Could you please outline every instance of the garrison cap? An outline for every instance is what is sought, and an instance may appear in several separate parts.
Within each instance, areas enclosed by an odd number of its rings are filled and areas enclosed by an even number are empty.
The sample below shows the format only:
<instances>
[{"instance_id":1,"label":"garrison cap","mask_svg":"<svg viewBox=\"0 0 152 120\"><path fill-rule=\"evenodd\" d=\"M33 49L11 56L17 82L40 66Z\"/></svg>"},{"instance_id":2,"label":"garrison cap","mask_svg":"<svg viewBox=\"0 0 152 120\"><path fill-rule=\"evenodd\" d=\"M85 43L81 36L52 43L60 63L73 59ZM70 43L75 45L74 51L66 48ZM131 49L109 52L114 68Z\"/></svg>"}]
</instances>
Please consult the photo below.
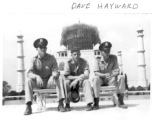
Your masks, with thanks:
<instances>
[{"instance_id":1,"label":"garrison cap","mask_svg":"<svg viewBox=\"0 0 152 120\"><path fill-rule=\"evenodd\" d=\"M99 47L99 50L103 50L103 48L109 48L109 50L112 46L112 44L110 42L106 41L106 42L101 43Z\"/></svg>"},{"instance_id":2,"label":"garrison cap","mask_svg":"<svg viewBox=\"0 0 152 120\"><path fill-rule=\"evenodd\" d=\"M48 41L44 38L40 38L36 40L35 40L33 45L34 45L35 48L42 47L46 47L48 43Z\"/></svg>"},{"instance_id":3,"label":"garrison cap","mask_svg":"<svg viewBox=\"0 0 152 120\"><path fill-rule=\"evenodd\" d=\"M76 51L80 51L80 48L78 47L75 47L71 48L71 53L75 52Z\"/></svg>"},{"instance_id":4,"label":"garrison cap","mask_svg":"<svg viewBox=\"0 0 152 120\"><path fill-rule=\"evenodd\" d=\"M68 92L68 97L71 102L76 103L80 100L79 91L79 83L77 84L75 89L72 88L74 87L71 88L69 94Z\"/></svg>"}]
</instances>

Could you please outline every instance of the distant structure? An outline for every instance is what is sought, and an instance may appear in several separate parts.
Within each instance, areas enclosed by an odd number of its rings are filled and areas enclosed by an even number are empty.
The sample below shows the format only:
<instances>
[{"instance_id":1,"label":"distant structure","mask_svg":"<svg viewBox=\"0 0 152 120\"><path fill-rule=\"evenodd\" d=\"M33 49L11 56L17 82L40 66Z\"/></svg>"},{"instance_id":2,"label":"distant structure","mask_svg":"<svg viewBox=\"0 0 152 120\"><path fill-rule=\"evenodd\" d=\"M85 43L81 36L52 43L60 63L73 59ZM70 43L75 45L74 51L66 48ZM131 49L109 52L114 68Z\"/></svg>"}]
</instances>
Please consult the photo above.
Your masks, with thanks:
<instances>
[{"instance_id":1,"label":"distant structure","mask_svg":"<svg viewBox=\"0 0 152 120\"><path fill-rule=\"evenodd\" d=\"M118 62L119 66L121 72L123 72L123 69L122 58L121 50L118 50L118 56L117 54L118 58Z\"/></svg>"},{"instance_id":2,"label":"distant structure","mask_svg":"<svg viewBox=\"0 0 152 120\"><path fill-rule=\"evenodd\" d=\"M66 49L70 50L74 47L78 47L82 50L88 50L93 49L93 45L96 45L97 43L101 43L99 36L99 34L97 28L89 25L83 24L79 22L80 23L69 26L65 27L62 32L61 38L60 45L63 45L67 47L68 45L68 48Z\"/></svg>"},{"instance_id":3,"label":"distant structure","mask_svg":"<svg viewBox=\"0 0 152 120\"><path fill-rule=\"evenodd\" d=\"M145 52L144 47L143 36L144 38L143 31L144 31L140 26L137 31L138 35L137 34L138 40L138 51L137 49L138 57L138 80L136 85L138 86L147 87L148 87L148 82L146 78L146 71L145 67L146 67L145 61L145 57L144 52Z\"/></svg>"},{"instance_id":4,"label":"distant structure","mask_svg":"<svg viewBox=\"0 0 152 120\"><path fill-rule=\"evenodd\" d=\"M23 42L23 34L22 36L21 34L17 36L18 40L17 41L17 50L18 48L17 53L17 64L18 62L17 71L17 82L16 91L18 92L22 92L20 91L24 90L25 82L25 76L24 61L24 57L23 44L24 40Z\"/></svg>"}]
</instances>

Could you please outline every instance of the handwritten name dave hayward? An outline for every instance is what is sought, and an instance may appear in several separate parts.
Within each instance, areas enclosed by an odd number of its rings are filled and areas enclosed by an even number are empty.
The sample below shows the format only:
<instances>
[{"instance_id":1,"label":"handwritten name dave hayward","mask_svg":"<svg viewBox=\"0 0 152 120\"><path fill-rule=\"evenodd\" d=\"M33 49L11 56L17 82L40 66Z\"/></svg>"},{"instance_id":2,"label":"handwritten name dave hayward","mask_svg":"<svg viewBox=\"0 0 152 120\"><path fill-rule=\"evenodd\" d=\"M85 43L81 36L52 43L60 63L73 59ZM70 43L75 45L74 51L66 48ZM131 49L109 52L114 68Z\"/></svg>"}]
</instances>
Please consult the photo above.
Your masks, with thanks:
<instances>
[{"instance_id":1,"label":"handwritten name dave hayward","mask_svg":"<svg viewBox=\"0 0 152 120\"><path fill-rule=\"evenodd\" d=\"M127 4L125 3L121 4L117 4L113 3L109 4L110 3L105 4L99 3L101 4L97 4L97 9L137 9L138 8L138 4L133 4L129 3ZM91 3L81 4L83 3L73 3L71 7L72 10L77 9L87 9L91 8Z\"/></svg>"}]
</instances>

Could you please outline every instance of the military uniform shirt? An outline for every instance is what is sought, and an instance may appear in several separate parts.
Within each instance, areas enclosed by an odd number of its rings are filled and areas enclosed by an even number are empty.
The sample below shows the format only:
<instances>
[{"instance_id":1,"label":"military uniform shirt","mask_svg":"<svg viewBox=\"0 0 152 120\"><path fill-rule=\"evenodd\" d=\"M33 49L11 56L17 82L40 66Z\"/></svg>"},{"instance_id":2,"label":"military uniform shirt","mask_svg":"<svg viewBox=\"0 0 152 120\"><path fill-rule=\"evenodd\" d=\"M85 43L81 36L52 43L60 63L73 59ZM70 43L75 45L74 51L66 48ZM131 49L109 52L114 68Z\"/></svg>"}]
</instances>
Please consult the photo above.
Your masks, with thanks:
<instances>
[{"instance_id":1,"label":"military uniform shirt","mask_svg":"<svg viewBox=\"0 0 152 120\"><path fill-rule=\"evenodd\" d=\"M37 56L33 58L31 62L30 69L28 72L28 77L34 79L35 79L35 74L38 75L43 79L50 79L48 78L52 75L52 71L54 71L58 70L57 62L56 61L55 57L51 55L46 53L46 54L43 59L39 58L41 57L37 55Z\"/></svg>"},{"instance_id":2,"label":"military uniform shirt","mask_svg":"<svg viewBox=\"0 0 152 120\"><path fill-rule=\"evenodd\" d=\"M119 70L117 59L118 58L114 55L109 55L109 57L106 63L101 56L100 60L99 58L97 58L95 59L94 68L94 72L106 73L110 73L110 75L113 71L118 70Z\"/></svg>"},{"instance_id":3,"label":"military uniform shirt","mask_svg":"<svg viewBox=\"0 0 152 120\"><path fill-rule=\"evenodd\" d=\"M79 59L78 65L77 66L72 58L69 60L68 60L65 66L64 73L65 76L71 75L74 76L78 76L82 74L84 74L85 69L86 70L89 70L90 71L88 62L84 59L82 58Z\"/></svg>"}]
</instances>

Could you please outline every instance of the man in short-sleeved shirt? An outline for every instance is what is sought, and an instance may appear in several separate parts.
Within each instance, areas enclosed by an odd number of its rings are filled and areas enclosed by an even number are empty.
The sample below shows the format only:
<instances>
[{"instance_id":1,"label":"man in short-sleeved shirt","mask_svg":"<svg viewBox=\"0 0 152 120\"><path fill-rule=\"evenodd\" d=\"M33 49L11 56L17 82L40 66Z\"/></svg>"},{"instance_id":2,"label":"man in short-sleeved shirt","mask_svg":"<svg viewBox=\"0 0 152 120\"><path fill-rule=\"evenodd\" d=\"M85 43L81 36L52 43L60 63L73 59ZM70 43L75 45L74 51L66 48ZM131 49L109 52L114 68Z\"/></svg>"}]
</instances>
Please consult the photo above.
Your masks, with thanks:
<instances>
[{"instance_id":1,"label":"man in short-sleeved shirt","mask_svg":"<svg viewBox=\"0 0 152 120\"><path fill-rule=\"evenodd\" d=\"M92 110L92 106L91 105L93 102L93 98L92 91L90 83L88 79L89 79L89 75L90 71L88 62L84 59L80 57L80 52L79 48L74 48L71 50L71 54L72 58L68 60L65 66L64 73L65 78L66 78L65 82L66 86L65 89L66 87L66 94L68 94L71 89L69 89L73 87L75 88L78 83L80 87L81 86L82 86L84 93L87 104L86 110L88 111ZM70 111L70 101L67 95L66 102L66 107L65 107L67 111Z\"/></svg>"},{"instance_id":2,"label":"man in short-sleeved shirt","mask_svg":"<svg viewBox=\"0 0 152 120\"><path fill-rule=\"evenodd\" d=\"M30 66L30 68L27 74L27 78L25 88L25 101L27 106L25 111L24 114L24 115L28 115L32 114L32 109L31 107L33 99L33 89L36 88L41 89L45 88L44 89L52 87L56 84L57 87L59 105L58 108L61 112L64 112L65 110L63 105L63 101L65 97L64 90L64 82L62 78L60 77L60 73L58 70L58 66L55 57L47 53L46 53L48 41L46 39L42 38L35 40L34 45L38 53L38 55L32 58Z\"/></svg>"},{"instance_id":3,"label":"man in short-sleeved shirt","mask_svg":"<svg viewBox=\"0 0 152 120\"><path fill-rule=\"evenodd\" d=\"M96 58L95 61L94 66L94 70L95 76L93 80L92 81L93 85L94 99L94 110L99 109L99 101L100 87L101 85L110 86L116 86L117 88L118 101L119 105L118 106L122 108L127 108L126 104L125 106L123 100L123 99L125 88L125 80L123 76L118 74L120 73L120 71L118 66L117 57L114 55L110 54L110 52L112 45L110 42L105 42L101 44L100 43L99 49L101 52L101 56Z\"/></svg>"},{"instance_id":4,"label":"man in short-sleeved shirt","mask_svg":"<svg viewBox=\"0 0 152 120\"><path fill-rule=\"evenodd\" d=\"M94 73L96 71L97 72L106 73L110 73L111 75L113 71L119 71L118 62L117 61L117 57L114 55L109 55L109 57L106 62L105 62L103 57L102 56L99 58L95 59L94 68Z\"/></svg>"}]
</instances>

